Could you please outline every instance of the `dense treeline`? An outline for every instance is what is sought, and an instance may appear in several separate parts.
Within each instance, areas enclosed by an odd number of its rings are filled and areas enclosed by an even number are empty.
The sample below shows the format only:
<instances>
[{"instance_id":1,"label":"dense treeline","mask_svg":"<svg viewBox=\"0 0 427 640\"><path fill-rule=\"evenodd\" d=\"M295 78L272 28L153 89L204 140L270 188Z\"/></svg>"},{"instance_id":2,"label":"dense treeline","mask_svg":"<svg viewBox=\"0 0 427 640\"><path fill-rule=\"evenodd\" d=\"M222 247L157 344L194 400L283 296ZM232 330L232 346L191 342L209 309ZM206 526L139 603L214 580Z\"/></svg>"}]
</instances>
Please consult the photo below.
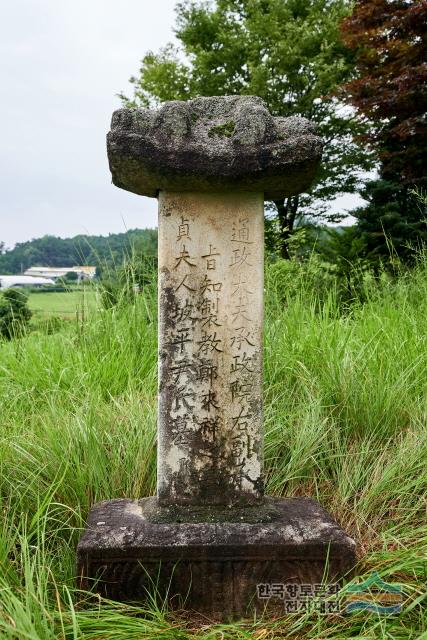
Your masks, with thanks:
<instances>
[{"instance_id":1,"label":"dense treeline","mask_svg":"<svg viewBox=\"0 0 427 640\"><path fill-rule=\"evenodd\" d=\"M73 238L65 239L48 235L41 238L17 244L13 249L4 251L0 256L0 274L15 274L20 273L32 266L69 267L77 265L87 265L96 266L99 273L112 267L120 266L134 253L151 256L157 254L157 229L133 229L125 233L111 234L107 236L93 236L79 235Z\"/></svg>"}]
</instances>

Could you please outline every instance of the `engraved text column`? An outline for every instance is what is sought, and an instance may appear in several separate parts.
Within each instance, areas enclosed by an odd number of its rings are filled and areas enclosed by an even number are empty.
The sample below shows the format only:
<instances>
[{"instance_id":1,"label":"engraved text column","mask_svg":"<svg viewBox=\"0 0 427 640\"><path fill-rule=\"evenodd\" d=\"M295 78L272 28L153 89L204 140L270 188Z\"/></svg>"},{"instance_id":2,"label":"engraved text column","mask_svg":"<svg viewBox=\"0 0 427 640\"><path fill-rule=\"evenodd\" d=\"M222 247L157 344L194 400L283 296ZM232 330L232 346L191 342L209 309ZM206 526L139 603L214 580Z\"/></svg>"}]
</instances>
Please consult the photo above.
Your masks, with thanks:
<instances>
[{"instance_id":1,"label":"engraved text column","mask_svg":"<svg viewBox=\"0 0 427 640\"><path fill-rule=\"evenodd\" d=\"M158 497L161 504L216 505L252 504L262 499L262 335L263 311L263 193L185 193L159 192L159 372Z\"/></svg>"}]
</instances>

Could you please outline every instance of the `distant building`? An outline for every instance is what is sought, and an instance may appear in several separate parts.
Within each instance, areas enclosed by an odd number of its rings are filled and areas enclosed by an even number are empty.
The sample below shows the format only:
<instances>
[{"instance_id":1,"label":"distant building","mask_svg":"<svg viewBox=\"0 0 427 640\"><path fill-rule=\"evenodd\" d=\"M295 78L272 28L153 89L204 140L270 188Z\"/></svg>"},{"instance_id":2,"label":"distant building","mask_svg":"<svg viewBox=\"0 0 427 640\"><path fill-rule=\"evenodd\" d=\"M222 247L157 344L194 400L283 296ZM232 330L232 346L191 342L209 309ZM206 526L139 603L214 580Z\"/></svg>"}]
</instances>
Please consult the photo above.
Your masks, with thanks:
<instances>
[{"instance_id":1,"label":"distant building","mask_svg":"<svg viewBox=\"0 0 427 640\"><path fill-rule=\"evenodd\" d=\"M0 275L0 289L16 288L27 287L38 287L55 285L54 280L49 278L36 277L23 275L13 275L15 276Z\"/></svg>"},{"instance_id":2,"label":"distant building","mask_svg":"<svg viewBox=\"0 0 427 640\"><path fill-rule=\"evenodd\" d=\"M75 266L73 267L31 267L25 271L25 275L32 276L50 278L54 280L66 276L67 273L73 272L77 274L79 281L87 279L93 279L96 274L96 267L88 266Z\"/></svg>"}]
</instances>

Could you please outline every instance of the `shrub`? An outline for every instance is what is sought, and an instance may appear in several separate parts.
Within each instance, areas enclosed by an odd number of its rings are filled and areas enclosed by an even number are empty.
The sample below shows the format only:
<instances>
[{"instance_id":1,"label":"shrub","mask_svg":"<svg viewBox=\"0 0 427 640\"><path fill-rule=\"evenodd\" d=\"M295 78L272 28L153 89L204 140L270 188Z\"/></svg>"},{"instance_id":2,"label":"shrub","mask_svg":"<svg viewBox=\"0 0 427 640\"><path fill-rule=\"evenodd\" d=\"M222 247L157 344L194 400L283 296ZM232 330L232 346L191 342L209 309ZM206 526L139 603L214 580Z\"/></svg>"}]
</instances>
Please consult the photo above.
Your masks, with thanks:
<instances>
[{"instance_id":1,"label":"shrub","mask_svg":"<svg viewBox=\"0 0 427 640\"><path fill-rule=\"evenodd\" d=\"M28 306L28 295L20 289L11 288L4 292L0 300L0 335L8 339L21 336L26 330L32 314Z\"/></svg>"},{"instance_id":2,"label":"shrub","mask_svg":"<svg viewBox=\"0 0 427 640\"><path fill-rule=\"evenodd\" d=\"M133 255L122 266L113 270L105 274L101 282L101 302L104 309L109 309L116 306L121 306L134 303L136 296L147 291L151 292L156 285L157 281L157 257L151 256L139 256Z\"/></svg>"}]
</instances>

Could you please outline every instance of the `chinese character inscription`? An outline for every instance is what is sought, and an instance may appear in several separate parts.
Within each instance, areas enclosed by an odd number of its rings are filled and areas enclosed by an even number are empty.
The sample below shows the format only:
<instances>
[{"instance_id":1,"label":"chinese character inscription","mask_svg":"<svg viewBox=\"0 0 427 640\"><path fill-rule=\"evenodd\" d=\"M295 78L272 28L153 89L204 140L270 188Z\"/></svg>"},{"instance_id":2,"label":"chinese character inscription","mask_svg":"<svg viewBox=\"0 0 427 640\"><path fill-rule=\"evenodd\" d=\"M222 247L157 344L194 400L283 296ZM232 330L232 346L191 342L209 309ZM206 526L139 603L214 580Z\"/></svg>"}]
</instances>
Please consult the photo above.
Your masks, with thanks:
<instances>
[{"instance_id":1,"label":"chinese character inscription","mask_svg":"<svg viewBox=\"0 0 427 640\"><path fill-rule=\"evenodd\" d=\"M262 430L261 375L263 264L263 210L261 194L173 194L173 208L167 201L171 194L160 194L159 250L160 308L159 353L160 386L159 401L159 499L162 503L212 505L252 504L262 498L261 473Z\"/></svg>"}]
</instances>

